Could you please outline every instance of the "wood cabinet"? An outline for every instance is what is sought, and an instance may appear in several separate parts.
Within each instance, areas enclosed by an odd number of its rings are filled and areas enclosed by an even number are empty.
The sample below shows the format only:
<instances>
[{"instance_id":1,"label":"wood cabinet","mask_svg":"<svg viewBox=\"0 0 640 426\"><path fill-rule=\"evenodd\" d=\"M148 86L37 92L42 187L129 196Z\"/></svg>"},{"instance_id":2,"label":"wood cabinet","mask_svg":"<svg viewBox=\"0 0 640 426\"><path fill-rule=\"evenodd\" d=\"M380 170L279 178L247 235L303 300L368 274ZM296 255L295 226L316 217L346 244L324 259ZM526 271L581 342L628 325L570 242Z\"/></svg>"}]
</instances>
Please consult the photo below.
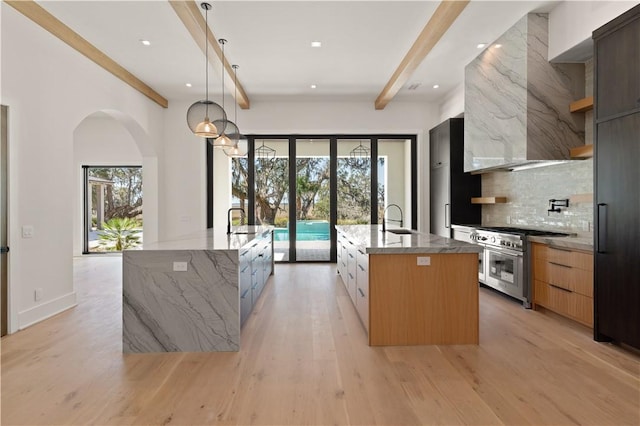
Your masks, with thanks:
<instances>
[{"instance_id":1,"label":"wood cabinet","mask_svg":"<svg viewBox=\"0 0 640 426\"><path fill-rule=\"evenodd\" d=\"M464 118L452 118L431 129L429 133L430 139L430 232L443 237L451 238L451 224L479 224L481 220L481 207L471 203L471 198L481 196L481 177L477 175L472 175L463 171L464 129Z\"/></svg>"},{"instance_id":2,"label":"wood cabinet","mask_svg":"<svg viewBox=\"0 0 640 426\"><path fill-rule=\"evenodd\" d=\"M585 252L550 246L534 242L532 245L534 296L534 306L541 306L591 327L593 326L593 254Z\"/></svg>"},{"instance_id":3,"label":"wood cabinet","mask_svg":"<svg viewBox=\"0 0 640 426\"><path fill-rule=\"evenodd\" d=\"M640 180L640 59L640 4L594 32L595 134L594 176L595 214L595 303L594 336L596 340L623 343L640 349L640 246L637 239L640 234L640 192L637 187Z\"/></svg>"},{"instance_id":4,"label":"wood cabinet","mask_svg":"<svg viewBox=\"0 0 640 426\"><path fill-rule=\"evenodd\" d=\"M595 50L595 73L597 80L595 88L595 107L597 119L602 119L640 108L640 45L640 19L638 15L639 6L621 16L618 22L613 21L602 28L594 32Z\"/></svg>"}]
</instances>

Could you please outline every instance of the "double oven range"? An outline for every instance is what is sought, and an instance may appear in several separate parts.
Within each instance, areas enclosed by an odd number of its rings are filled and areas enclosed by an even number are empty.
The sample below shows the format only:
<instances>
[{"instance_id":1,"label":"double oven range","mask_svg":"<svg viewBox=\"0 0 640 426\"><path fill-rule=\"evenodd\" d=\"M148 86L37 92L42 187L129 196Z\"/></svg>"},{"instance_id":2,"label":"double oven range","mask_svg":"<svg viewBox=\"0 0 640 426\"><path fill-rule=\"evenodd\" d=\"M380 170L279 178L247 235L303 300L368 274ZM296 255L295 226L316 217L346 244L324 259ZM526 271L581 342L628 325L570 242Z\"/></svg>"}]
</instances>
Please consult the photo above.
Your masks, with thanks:
<instances>
[{"instance_id":1,"label":"double oven range","mask_svg":"<svg viewBox=\"0 0 640 426\"><path fill-rule=\"evenodd\" d=\"M531 254L529 236L567 236L569 234L546 231L508 227L472 226L452 225L454 239L484 246L484 252L480 253L478 269L480 283L493 288L521 301L525 308L530 308L532 299L532 286L530 282Z\"/></svg>"}]
</instances>

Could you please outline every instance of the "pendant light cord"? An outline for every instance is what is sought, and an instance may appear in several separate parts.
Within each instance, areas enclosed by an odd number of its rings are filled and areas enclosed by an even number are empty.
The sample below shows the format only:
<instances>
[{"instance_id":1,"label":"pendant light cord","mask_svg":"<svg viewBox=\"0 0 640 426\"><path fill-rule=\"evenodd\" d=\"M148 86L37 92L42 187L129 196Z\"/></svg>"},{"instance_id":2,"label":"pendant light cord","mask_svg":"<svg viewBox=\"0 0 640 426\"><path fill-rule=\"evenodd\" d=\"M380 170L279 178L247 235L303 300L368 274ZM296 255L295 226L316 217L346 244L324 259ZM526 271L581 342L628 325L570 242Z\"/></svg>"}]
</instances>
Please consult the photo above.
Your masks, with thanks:
<instances>
[{"instance_id":1,"label":"pendant light cord","mask_svg":"<svg viewBox=\"0 0 640 426\"><path fill-rule=\"evenodd\" d=\"M222 46L222 107L224 111L225 103L224 85L225 69L225 51L224 47L226 43L227 40L223 39L218 39L219 42Z\"/></svg>"},{"instance_id":2,"label":"pendant light cord","mask_svg":"<svg viewBox=\"0 0 640 426\"><path fill-rule=\"evenodd\" d=\"M208 91L208 64L209 66L208 57L208 29L209 31L208 22L208 12L211 7L209 3L202 3L201 7L205 9L205 62L206 60L205 67L205 82L206 90L205 113L205 117L209 118L208 117L208 108L209 104Z\"/></svg>"},{"instance_id":3,"label":"pendant light cord","mask_svg":"<svg viewBox=\"0 0 640 426\"><path fill-rule=\"evenodd\" d=\"M240 67L237 65L231 65L234 70L234 122L238 127L237 116L237 69Z\"/></svg>"}]
</instances>

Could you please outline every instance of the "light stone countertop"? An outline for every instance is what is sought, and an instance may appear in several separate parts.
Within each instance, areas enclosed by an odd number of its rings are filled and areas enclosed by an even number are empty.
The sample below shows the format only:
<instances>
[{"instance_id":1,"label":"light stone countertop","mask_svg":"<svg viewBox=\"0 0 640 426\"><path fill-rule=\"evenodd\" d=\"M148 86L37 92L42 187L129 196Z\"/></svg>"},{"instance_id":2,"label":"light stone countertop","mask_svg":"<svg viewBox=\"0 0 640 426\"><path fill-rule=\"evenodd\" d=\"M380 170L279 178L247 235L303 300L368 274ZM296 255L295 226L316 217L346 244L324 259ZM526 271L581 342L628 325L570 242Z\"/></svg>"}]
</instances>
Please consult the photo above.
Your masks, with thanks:
<instances>
[{"instance_id":1,"label":"light stone countertop","mask_svg":"<svg viewBox=\"0 0 640 426\"><path fill-rule=\"evenodd\" d=\"M545 244L552 246L561 247L592 252L594 247L594 242L592 237L578 237L574 236L560 237L531 236L530 236L529 235L528 240L534 242Z\"/></svg>"},{"instance_id":2,"label":"light stone countertop","mask_svg":"<svg viewBox=\"0 0 640 426\"><path fill-rule=\"evenodd\" d=\"M360 249L364 249L367 253L376 254L429 253L479 253L483 251L483 247L477 245L442 237L436 235L414 231L410 234L406 235L399 235L388 232L382 233L382 225L340 225L335 228ZM386 229L398 229L393 227L389 227Z\"/></svg>"},{"instance_id":3,"label":"light stone countertop","mask_svg":"<svg viewBox=\"0 0 640 426\"><path fill-rule=\"evenodd\" d=\"M273 230L273 228L268 226L237 226L232 228L232 234L226 234L226 229L207 229L166 241L160 241L143 245L143 250L238 250L245 246L257 238L263 238L263 235Z\"/></svg>"}]
</instances>

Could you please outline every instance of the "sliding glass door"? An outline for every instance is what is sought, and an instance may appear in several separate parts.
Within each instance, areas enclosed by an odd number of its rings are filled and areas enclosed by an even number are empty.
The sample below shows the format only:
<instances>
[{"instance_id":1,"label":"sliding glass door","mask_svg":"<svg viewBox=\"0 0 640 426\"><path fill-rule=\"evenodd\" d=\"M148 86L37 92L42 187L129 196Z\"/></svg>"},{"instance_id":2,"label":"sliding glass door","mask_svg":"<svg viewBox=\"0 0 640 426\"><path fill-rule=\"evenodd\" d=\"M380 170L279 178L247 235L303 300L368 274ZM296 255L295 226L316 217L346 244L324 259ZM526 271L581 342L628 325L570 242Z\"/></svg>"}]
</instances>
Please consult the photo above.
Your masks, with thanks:
<instances>
[{"instance_id":1,"label":"sliding glass door","mask_svg":"<svg viewBox=\"0 0 640 426\"><path fill-rule=\"evenodd\" d=\"M401 206L404 227L415 228L417 224L416 169L416 137L412 135L346 136L309 135L301 136L263 135L249 135L249 156L232 160L232 206L245 208L250 224L275 226L274 239L275 260L282 262L336 262L336 238L335 225L364 225L381 223L384 208L391 204Z\"/></svg>"}]
</instances>

